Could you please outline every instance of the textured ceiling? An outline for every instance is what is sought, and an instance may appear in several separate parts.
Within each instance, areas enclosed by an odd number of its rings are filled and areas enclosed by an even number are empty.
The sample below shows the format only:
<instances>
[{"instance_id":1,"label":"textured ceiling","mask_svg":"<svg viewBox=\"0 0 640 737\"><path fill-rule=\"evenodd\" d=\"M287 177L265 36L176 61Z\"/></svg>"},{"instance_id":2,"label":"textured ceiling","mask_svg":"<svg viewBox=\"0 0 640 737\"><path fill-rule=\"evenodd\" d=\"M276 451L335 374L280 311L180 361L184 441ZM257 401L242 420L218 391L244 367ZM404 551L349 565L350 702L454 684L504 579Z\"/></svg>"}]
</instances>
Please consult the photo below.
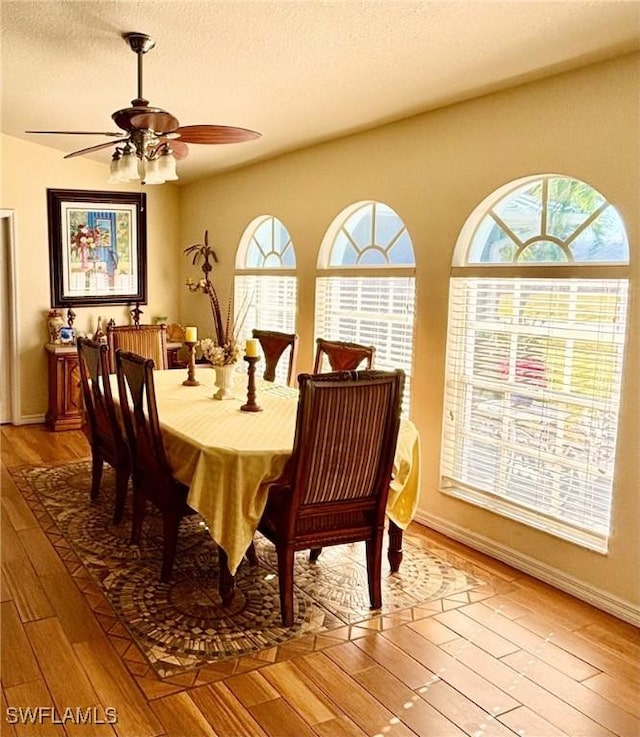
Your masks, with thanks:
<instances>
[{"instance_id":1,"label":"textured ceiling","mask_svg":"<svg viewBox=\"0 0 640 737\"><path fill-rule=\"evenodd\" d=\"M183 125L210 123L248 127L262 132L262 138L252 142L219 146L191 145L189 157L178 165L182 183L512 85L567 70L640 48L640 3L631 1L483 2L388 0L236 0L180 1L132 0L60 1L2 0L2 132L69 152L109 140L102 137L56 135L25 136L25 129L118 131L110 118L111 112L128 106L136 94L136 58L120 35L134 30L154 36L157 46L144 57L144 93L151 104L173 113ZM109 162L109 151L91 155L97 160Z\"/></svg>"}]
</instances>

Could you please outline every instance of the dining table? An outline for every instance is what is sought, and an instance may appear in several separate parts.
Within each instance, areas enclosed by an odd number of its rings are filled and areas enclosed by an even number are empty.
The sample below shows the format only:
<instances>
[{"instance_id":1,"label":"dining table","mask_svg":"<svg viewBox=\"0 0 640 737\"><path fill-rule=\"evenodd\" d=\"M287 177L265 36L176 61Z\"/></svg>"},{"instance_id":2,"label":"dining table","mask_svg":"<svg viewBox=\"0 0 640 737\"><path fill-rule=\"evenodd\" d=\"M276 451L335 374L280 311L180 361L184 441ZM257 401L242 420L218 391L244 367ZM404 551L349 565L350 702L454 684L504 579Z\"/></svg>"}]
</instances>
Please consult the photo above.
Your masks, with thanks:
<instances>
[{"instance_id":1,"label":"dining table","mask_svg":"<svg viewBox=\"0 0 640 737\"><path fill-rule=\"evenodd\" d=\"M249 549L266 505L269 485L282 474L293 448L298 400L298 389L259 379L255 381L256 402L262 410L249 412L240 410L247 400L247 373L236 371L231 399L215 400L215 370L199 365L195 374L196 386L183 385L183 372L176 370L154 370L154 384L159 421L167 458L175 478L189 487L187 502L202 518L210 534L222 553L219 591L224 603L232 601L235 572ZM401 419L387 505L389 549L388 557L392 572L399 570L402 557L402 532L412 520L418 505L420 485L420 444L417 429L410 420ZM117 378L113 374L110 378L114 400L118 402Z\"/></svg>"}]
</instances>

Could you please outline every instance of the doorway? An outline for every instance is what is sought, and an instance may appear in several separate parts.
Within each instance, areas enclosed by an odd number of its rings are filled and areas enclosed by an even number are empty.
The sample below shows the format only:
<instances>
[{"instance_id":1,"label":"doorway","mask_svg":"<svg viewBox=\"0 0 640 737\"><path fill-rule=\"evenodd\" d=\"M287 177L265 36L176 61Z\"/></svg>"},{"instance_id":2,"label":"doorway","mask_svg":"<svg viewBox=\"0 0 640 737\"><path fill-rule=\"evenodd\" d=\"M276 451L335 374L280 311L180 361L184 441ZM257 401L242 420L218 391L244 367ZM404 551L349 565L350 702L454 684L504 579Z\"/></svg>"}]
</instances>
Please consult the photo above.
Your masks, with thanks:
<instances>
[{"instance_id":1,"label":"doorway","mask_svg":"<svg viewBox=\"0 0 640 737\"><path fill-rule=\"evenodd\" d=\"M17 330L17 309L15 227L15 214L13 210L0 210L0 354L3 358L0 362L0 424L12 423L19 424L19 392L17 350L18 341Z\"/></svg>"}]
</instances>

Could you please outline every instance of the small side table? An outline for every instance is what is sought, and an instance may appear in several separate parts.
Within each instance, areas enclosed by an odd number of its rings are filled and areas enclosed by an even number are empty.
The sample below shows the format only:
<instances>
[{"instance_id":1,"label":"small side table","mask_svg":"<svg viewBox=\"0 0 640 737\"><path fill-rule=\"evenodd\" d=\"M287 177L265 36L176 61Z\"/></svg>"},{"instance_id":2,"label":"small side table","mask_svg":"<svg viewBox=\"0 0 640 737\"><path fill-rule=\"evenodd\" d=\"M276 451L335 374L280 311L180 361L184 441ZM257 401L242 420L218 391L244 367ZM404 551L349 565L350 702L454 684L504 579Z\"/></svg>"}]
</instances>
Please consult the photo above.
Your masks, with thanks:
<instances>
[{"instance_id":1,"label":"small side table","mask_svg":"<svg viewBox=\"0 0 640 737\"><path fill-rule=\"evenodd\" d=\"M74 430L82 427L84 420L84 414L78 353L75 346L46 344L45 349L47 353L48 365L48 410L45 417L45 421L48 428L54 431Z\"/></svg>"}]
</instances>

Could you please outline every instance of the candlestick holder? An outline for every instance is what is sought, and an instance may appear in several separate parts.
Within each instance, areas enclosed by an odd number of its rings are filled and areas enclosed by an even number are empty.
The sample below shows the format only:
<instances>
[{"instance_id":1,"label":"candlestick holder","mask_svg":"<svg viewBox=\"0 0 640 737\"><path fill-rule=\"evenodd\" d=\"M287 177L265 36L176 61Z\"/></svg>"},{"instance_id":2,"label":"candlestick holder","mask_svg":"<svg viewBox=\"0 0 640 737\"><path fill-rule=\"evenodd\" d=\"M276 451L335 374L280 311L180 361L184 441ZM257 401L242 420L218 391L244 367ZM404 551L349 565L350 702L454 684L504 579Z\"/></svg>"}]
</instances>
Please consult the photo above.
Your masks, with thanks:
<instances>
[{"instance_id":1,"label":"candlestick holder","mask_svg":"<svg viewBox=\"0 0 640 737\"><path fill-rule=\"evenodd\" d=\"M182 384L186 386L197 386L201 383L195 379L195 351L196 341L185 341L184 344L187 348L189 352L188 373L188 378Z\"/></svg>"},{"instance_id":2,"label":"candlestick holder","mask_svg":"<svg viewBox=\"0 0 640 737\"><path fill-rule=\"evenodd\" d=\"M252 412L262 411L262 408L256 402L256 394L255 379L256 363L260 360L259 356L246 356L245 354L244 359L248 364L248 375L247 398L247 402L239 408L243 411Z\"/></svg>"}]
</instances>

